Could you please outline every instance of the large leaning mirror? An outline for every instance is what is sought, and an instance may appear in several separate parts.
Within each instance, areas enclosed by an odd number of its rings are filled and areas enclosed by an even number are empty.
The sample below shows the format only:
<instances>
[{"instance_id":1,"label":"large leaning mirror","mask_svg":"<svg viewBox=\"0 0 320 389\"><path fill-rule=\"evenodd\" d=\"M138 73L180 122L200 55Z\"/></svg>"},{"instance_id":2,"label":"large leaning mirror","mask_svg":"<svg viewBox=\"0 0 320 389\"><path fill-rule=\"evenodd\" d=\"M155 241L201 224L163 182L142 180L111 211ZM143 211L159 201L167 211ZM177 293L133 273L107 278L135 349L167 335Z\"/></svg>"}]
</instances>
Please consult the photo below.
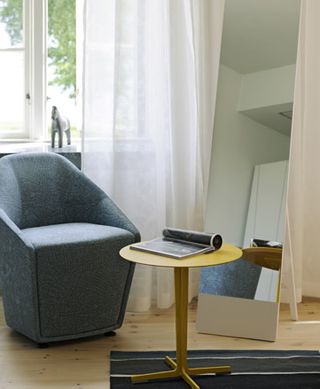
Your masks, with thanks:
<instances>
[{"instance_id":1,"label":"large leaning mirror","mask_svg":"<svg viewBox=\"0 0 320 389\"><path fill-rule=\"evenodd\" d=\"M206 226L206 230L221 233L226 241L241 247L248 247L252 238L283 242L287 171L290 145L290 136L298 36L300 0L226 0L213 140ZM279 306L280 268L265 270L252 262L241 260L227 266L204 269L201 275L198 314L198 330L202 332L270 340L274 340L277 326ZM271 284L261 285L262 273L269 271L275 293L268 297L264 292ZM262 331L254 332L259 323L248 324L252 315L259 316L264 324ZM223 296L223 300L210 300ZM243 332L241 326L248 326ZM219 317L223 318L224 322L219 322ZM240 317L246 318L242 324ZM219 315L219 309L224 313Z\"/></svg>"}]
</instances>

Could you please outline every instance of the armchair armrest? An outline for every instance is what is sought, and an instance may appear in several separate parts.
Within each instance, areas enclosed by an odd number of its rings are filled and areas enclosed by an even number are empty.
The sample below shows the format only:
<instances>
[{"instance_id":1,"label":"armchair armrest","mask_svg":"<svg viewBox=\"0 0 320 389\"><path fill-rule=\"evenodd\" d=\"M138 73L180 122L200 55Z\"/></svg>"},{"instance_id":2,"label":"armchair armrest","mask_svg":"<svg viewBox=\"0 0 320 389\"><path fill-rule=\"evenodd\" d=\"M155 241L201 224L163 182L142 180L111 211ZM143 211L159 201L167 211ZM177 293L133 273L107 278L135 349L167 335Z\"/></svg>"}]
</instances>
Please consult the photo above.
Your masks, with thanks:
<instances>
[{"instance_id":1,"label":"armchair armrest","mask_svg":"<svg viewBox=\"0 0 320 389\"><path fill-rule=\"evenodd\" d=\"M14 243L9 246L17 248L23 248L29 250L34 251L34 247L33 247L32 243L25 239L21 231L18 227L7 215L1 208L0 211L0 238L2 242L11 241ZM7 245L2 243L0 246L0 260L1 258L1 254L4 249Z\"/></svg>"},{"instance_id":2,"label":"armchair armrest","mask_svg":"<svg viewBox=\"0 0 320 389\"><path fill-rule=\"evenodd\" d=\"M67 194L65 203L64 204L66 217L64 222L77 221L82 221L125 229L133 234L136 242L140 241L140 234L137 229L124 213L113 201L109 196L83 173L78 170L69 162L69 170L71 175L68 176L67 187L64 192Z\"/></svg>"},{"instance_id":3,"label":"armchair armrest","mask_svg":"<svg viewBox=\"0 0 320 389\"><path fill-rule=\"evenodd\" d=\"M32 338L36 338L37 334L40 332L37 317L39 313L36 295L37 291L36 284L32 282L36 274L35 251L33 245L23 235L21 231L2 209L0 209L0 237L1 241L0 248L0 290L3 296L3 302L6 314L6 322L10 327L12 323L16 323L14 328L18 331Z\"/></svg>"},{"instance_id":4,"label":"armchair armrest","mask_svg":"<svg viewBox=\"0 0 320 389\"><path fill-rule=\"evenodd\" d=\"M23 236L20 229L17 227L2 209L0 209L0 242L1 240L0 249L0 291L1 291L5 282L5 279L9 277L9 263L14 264L14 268L18 267L18 263L23 262L28 267L30 266L30 262L34 257L34 248L31 242L27 241ZM19 271L21 274L21 269Z\"/></svg>"},{"instance_id":5,"label":"armchair armrest","mask_svg":"<svg viewBox=\"0 0 320 389\"><path fill-rule=\"evenodd\" d=\"M139 242L141 238L139 232L132 222L131 222L120 208L106 195L91 212L90 218L94 223L99 224L107 225L124 229L130 232L134 235L136 242Z\"/></svg>"}]
</instances>

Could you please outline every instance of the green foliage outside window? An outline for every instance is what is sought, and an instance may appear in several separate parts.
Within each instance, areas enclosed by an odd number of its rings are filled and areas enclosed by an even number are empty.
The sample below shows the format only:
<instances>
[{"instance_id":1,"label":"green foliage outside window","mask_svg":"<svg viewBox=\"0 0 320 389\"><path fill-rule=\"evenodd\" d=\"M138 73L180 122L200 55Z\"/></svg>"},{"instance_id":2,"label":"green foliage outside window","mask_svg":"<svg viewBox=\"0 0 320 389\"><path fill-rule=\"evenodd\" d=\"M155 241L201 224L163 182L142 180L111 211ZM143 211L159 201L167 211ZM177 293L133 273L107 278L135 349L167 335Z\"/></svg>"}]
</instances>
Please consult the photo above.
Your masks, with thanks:
<instances>
[{"instance_id":1,"label":"green foliage outside window","mask_svg":"<svg viewBox=\"0 0 320 389\"><path fill-rule=\"evenodd\" d=\"M54 68L54 78L50 82L51 85L56 85L69 92L69 96L74 99L76 95L76 37L75 0L48 0L48 64ZM19 0L0 0L0 22L4 23L12 45L16 45L23 42L22 28L23 22L23 1Z\"/></svg>"},{"instance_id":2,"label":"green foliage outside window","mask_svg":"<svg viewBox=\"0 0 320 389\"><path fill-rule=\"evenodd\" d=\"M23 42L22 34L23 18L23 2L20 0L0 0L0 21L6 25L6 30L10 38L12 46L15 46Z\"/></svg>"}]
</instances>

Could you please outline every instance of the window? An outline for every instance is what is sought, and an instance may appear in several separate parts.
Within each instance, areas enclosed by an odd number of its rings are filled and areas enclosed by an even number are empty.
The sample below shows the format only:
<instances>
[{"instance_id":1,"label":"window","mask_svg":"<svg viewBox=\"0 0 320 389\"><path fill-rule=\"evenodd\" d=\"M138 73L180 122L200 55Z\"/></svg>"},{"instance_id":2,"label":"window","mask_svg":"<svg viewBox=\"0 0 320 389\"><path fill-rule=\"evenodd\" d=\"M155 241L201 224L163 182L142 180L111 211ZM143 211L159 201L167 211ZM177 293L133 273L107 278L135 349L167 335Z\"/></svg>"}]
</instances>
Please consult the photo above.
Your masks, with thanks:
<instances>
[{"instance_id":1,"label":"window","mask_svg":"<svg viewBox=\"0 0 320 389\"><path fill-rule=\"evenodd\" d=\"M26 66L25 59L25 34L23 18L25 13L23 9L23 0L17 0L12 2L12 6L8 7L8 1L0 1L0 86L0 138L9 137L15 138L20 137L25 137L27 132L26 124L25 91L27 89L25 73Z\"/></svg>"},{"instance_id":2,"label":"window","mask_svg":"<svg viewBox=\"0 0 320 389\"><path fill-rule=\"evenodd\" d=\"M47 127L50 133L51 121L51 110L52 106L57 106L62 114L68 118L71 124L72 133L73 137L79 137L80 133L77 128L78 116L76 101L77 88L76 81L76 3L81 4L75 0L48 0L48 17L47 50L48 54L47 61L47 93L48 97L47 122Z\"/></svg>"},{"instance_id":3,"label":"window","mask_svg":"<svg viewBox=\"0 0 320 389\"><path fill-rule=\"evenodd\" d=\"M0 139L8 138L13 139L33 139L48 140L51 126L51 109L53 105L57 106L61 114L69 118L74 136L78 137L77 124L79 115L77 114L76 97L76 6L82 0L0 0Z\"/></svg>"}]
</instances>

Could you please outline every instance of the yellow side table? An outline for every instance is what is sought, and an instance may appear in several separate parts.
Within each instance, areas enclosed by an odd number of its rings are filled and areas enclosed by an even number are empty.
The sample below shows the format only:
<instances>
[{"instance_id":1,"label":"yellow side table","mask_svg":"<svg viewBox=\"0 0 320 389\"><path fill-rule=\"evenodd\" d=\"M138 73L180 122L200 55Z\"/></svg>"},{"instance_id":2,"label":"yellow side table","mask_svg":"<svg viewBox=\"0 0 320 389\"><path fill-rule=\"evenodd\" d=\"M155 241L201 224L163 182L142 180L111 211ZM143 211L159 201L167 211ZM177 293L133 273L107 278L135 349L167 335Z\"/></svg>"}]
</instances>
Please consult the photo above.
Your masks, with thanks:
<instances>
[{"instance_id":1,"label":"yellow side table","mask_svg":"<svg viewBox=\"0 0 320 389\"><path fill-rule=\"evenodd\" d=\"M239 249L229 244L224 244L218 251L186 258L184 259L175 259L150 253L132 250L129 245L120 250L120 255L125 259L129 261L145 265L174 268L175 284L176 316L176 361L166 355L165 361L173 370L131 376L132 382L138 382L158 379L162 379L180 377L194 389L200 389L200 387L191 377L191 376L209 373L217 373L222 374L231 372L231 366L223 366L188 368L187 361L187 331L188 309L188 282L189 268L212 266L228 263L241 257L243 252Z\"/></svg>"}]
</instances>

